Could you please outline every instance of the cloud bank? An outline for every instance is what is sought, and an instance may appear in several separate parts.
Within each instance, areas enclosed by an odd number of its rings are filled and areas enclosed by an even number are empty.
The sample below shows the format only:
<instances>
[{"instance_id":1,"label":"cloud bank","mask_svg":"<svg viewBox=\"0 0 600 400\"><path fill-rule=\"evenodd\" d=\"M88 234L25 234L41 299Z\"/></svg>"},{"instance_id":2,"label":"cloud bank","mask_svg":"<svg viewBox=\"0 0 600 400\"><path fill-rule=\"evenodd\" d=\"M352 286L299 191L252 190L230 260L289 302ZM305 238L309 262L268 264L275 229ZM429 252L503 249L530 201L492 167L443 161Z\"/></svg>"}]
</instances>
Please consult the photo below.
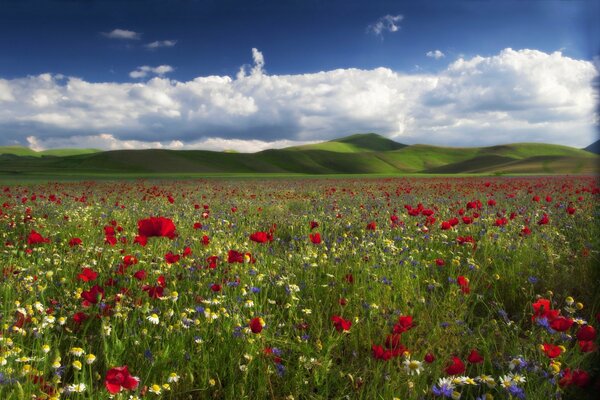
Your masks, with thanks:
<instances>
[{"instance_id":1,"label":"cloud bank","mask_svg":"<svg viewBox=\"0 0 600 400\"><path fill-rule=\"evenodd\" d=\"M0 145L21 144L44 148L60 147L139 148L145 147L227 149L250 151L329 139L357 132L376 132L405 143L425 143L454 146L489 145L512 142L539 141L583 147L596 140L595 127L598 123L592 82L599 75L592 62L565 57L561 52L547 53L535 50L503 50L499 54L487 57L459 58L437 73L400 73L383 67L370 70L343 69L307 74L285 75L269 75L264 71L265 60L261 52L253 48L254 65L233 78L228 76L206 76L183 82L156 75L145 82L118 83L110 82L88 82L80 78L49 74L0 81Z\"/></svg>"}]
</instances>

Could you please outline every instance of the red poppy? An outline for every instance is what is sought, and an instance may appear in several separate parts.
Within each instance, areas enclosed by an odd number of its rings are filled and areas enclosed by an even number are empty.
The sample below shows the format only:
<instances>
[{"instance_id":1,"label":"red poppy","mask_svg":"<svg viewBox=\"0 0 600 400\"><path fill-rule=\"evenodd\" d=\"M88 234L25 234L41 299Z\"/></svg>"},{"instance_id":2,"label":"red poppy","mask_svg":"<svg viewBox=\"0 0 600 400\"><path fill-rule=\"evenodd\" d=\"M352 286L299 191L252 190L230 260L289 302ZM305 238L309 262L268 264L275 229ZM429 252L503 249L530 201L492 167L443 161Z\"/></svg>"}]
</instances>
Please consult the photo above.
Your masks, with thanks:
<instances>
[{"instance_id":1,"label":"red poppy","mask_svg":"<svg viewBox=\"0 0 600 400\"><path fill-rule=\"evenodd\" d=\"M367 230L375 231L376 229L376 223L373 221L372 221L367 224L366 229Z\"/></svg>"},{"instance_id":2,"label":"red poppy","mask_svg":"<svg viewBox=\"0 0 600 400\"><path fill-rule=\"evenodd\" d=\"M438 257L435 261L436 265L439 266L443 266L445 265L445 261L443 259L439 258Z\"/></svg>"},{"instance_id":3,"label":"red poppy","mask_svg":"<svg viewBox=\"0 0 600 400\"><path fill-rule=\"evenodd\" d=\"M177 254L173 254L172 252L168 252L165 256L165 261L169 264L177 263L180 260L181 256Z\"/></svg>"},{"instance_id":4,"label":"red poppy","mask_svg":"<svg viewBox=\"0 0 600 400\"><path fill-rule=\"evenodd\" d=\"M222 287L220 284L216 284L216 283L211 285L211 289L213 292L217 292L221 291Z\"/></svg>"},{"instance_id":5,"label":"red poppy","mask_svg":"<svg viewBox=\"0 0 600 400\"><path fill-rule=\"evenodd\" d=\"M142 246L146 246L147 242L147 238L148 237L144 236L137 235L136 237L135 235L134 242L132 243L136 244L136 243Z\"/></svg>"},{"instance_id":6,"label":"red poppy","mask_svg":"<svg viewBox=\"0 0 600 400\"><path fill-rule=\"evenodd\" d=\"M32 229L28 237L27 244L30 245L46 243L47 243L51 242L49 238L44 238L41 234L36 231Z\"/></svg>"},{"instance_id":7,"label":"red poppy","mask_svg":"<svg viewBox=\"0 0 600 400\"><path fill-rule=\"evenodd\" d=\"M207 235L203 235L202 239L201 240L202 244L204 245L208 245L210 243L210 239Z\"/></svg>"},{"instance_id":8,"label":"red poppy","mask_svg":"<svg viewBox=\"0 0 600 400\"><path fill-rule=\"evenodd\" d=\"M476 349L472 349L467 359L469 363L474 364L482 363L484 360L484 359Z\"/></svg>"},{"instance_id":9,"label":"red poppy","mask_svg":"<svg viewBox=\"0 0 600 400\"><path fill-rule=\"evenodd\" d=\"M596 331L594 327L590 325L583 325L578 330L576 335L578 340L583 341L593 341L596 337Z\"/></svg>"},{"instance_id":10,"label":"red poppy","mask_svg":"<svg viewBox=\"0 0 600 400\"><path fill-rule=\"evenodd\" d=\"M261 318L257 317L255 317L250 321L249 326L251 330L253 333L258 334L262 332L263 328L263 322Z\"/></svg>"},{"instance_id":11,"label":"red poppy","mask_svg":"<svg viewBox=\"0 0 600 400\"><path fill-rule=\"evenodd\" d=\"M143 219L138 221L138 233L140 236L151 237L167 237L173 240L177 235L175 226L172 220L164 217L149 217L151 218Z\"/></svg>"},{"instance_id":12,"label":"red poppy","mask_svg":"<svg viewBox=\"0 0 600 400\"><path fill-rule=\"evenodd\" d=\"M392 351L384 349L382 346L378 345L372 345L372 354L375 359L378 359L386 361L392 358Z\"/></svg>"},{"instance_id":13,"label":"red poppy","mask_svg":"<svg viewBox=\"0 0 600 400\"><path fill-rule=\"evenodd\" d=\"M570 329L574 322L572 319L563 317L561 316L562 317L558 317L552 321L550 325L552 329L556 330L557 331L562 332L566 331Z\"/></svg>"},{"instance_id":14,"label":"red poppy","mask_svg":"<svg viewBox=\"0 0 600 400\"><path fill-rule=\"evenodd\" d=\"M448 230L452 228L452 227L451 223L447 221L443 221L441 225L441 229L444 230Z\"/></svg>"},{"instance_id":15,"label":"red poppy","mask_svg":"<svg viewBox=\"0 0 600 400\"><path fill-rule=\"evenodd\" d=\"M331 320L335 328L338 332L347 332L351 329L352 324L351 320L346 320L339 316L335 315L331 317Z\"/></svg>"},{"instance_id":16,"label":"red poppy","mask_svg":"<svg viewBox=\"0 0 600 400\"><path fill-rule=\"evenodd\" d=\"M310 228L311 230L318 227L319 226L318 222L314 221L311 221L310 224Z\"/></svg>"},{"instance_id":17,"label":"red poppy","mask_svg":"<svg viewBox=\"0 0 600 400\"><path fill-rule=\"evenodd\" d=\"M78 274L77 277L80 280L85 282L92 281L96 279L98 275L98 273L87 267L82 268L82 273Z\"/></svg>"},{"instance_id":18,"label":"red poppy","mask_svg":"<svg viewBox=\"0 0 600 400\"><path fill-rule=\"evenodd\" d=\"M580 351L584 353L593 352L597 349L597 347L594 342L590 340L588 341L581 340L577 342L580 349Z\"/></svg>"},{"instance_id":19,"label":"red poppy","mask_svg":"<svg viewBox=\"0 0 600 400\"><path fill-rule=\"evenodd\" d=\"M544 343L542 346L543 352L550 358L554 358L558 357L561 353L561 348L552 344Z\"/></svg>"},{"instance_id":20,"label":"red poppy","mask_svg":"<svg viewBox=\"0 0 600 400\"><path fill-rule=\"evenodd\" d=\"M144 269L136 271L133 275L134 277L135 278L139 280L143 280L147 277L147 273Z\"/></svg>"},{"instance_id":21,"label":"red poppy","mask_svg":"<svg viewBox=\"0 0 600 400\"><path fill-rule=\"evenodd\" d=\"M531 234L531 231L529 227L526 226L521 230L520 235L523 236L527 236Z\"/></svg>"},{"instance_id":22,"label":"red poppy","mask_svg":"<svg viewBox=\"0 0 600 400\"><path fill-rule=\"evenodd\" d=\"M549 223L549 218L547 214L545 212L542 217L538 222L538 225L544 225Z\"/></svg>"},{"instance_id":23,"label":"red poppy","mask_svg":"<svg viewBox=\"0 0 600 400\"><path fill-rule=\"evenodd\" d=\"M251 240L258 243L265 243L273 241L273 234L262 231L258 231L253 233L250 236L250 240Z\"/></svg>"},{"instance_id":24,"label":"red poppy","mask_svg":"<svg viewBox=\"0 0 600 400\"><path fill-rule=\"evenodd\" d=\"M466 369L466 368L463 362L458 357L454 356L453 356L450 364L445 368L445 372L449 375L460 375L464 373Z\"/></svg>"},{"instance_id":25,"label":"red poppy","mask_svg":"<svg viewBox=\"0 0 600 400\"><path fill-rule=\"evenodd\" d=\"M430 352L426 354L424 358L424 361L429 364L434 362L435 360L435 356Z\"/></svg>"},{"instance_id":26,"label":"red poppy","mask_svg":"<svg viewBox=\"0 0 600 400\"><path fill-rule=\"evenodd\" d=\"M78 246L82 244L82 240L80 238L76 237L71 239L70 238L69 245L71 247Z\"/></svg>"},{"instance_id":27,"label":"red poppy","mask_svg":"<svg viewBox=\"0 0 600 400\"><path fill-rule=\"evenodd\" d=\"M120 393L122 389L132 390L136 389L139 384L139 378L131 376L126 365L125 366L112 368L107 372L105 380L105 386L109 392L109 393L114 394Z\"/></svg>"},{"instance_id":28,"label":"red poppy","mask_svg":"<svg viewBox=\"0 0 600 400\"><path fill-rule=\"evenodd\" d=\"M460 287L462 292L465 294L469 294L470 292L469 282L468 278L467 278L463 276L458 276L457 278L457 282Z\"/></svg>"},{"instance_id":29,"label":"red poppy","mask_svg":"<svg viewBox=\"0 0 600 400\"><path fill-rule=\"evenodd\" d=\"M227 262L230 263L243 263L244 261L244 254L239 252L235 250L229 250L228 255Z\"/></svg>"},{"instance_id":30,"label":"red poppy","mask_svg":"<svg viewBox=\"0 0 600 400\"><path fill-rule=\"evenodd\" d=\"M83 291L81 294L81 298L82 298L86 301L92 304L97 304L99 300L103 299L104 297L104 289L98 285L94 285L91 289L87 291Z\"/></svg>"},{"instance_id":31,"label":"red poppy","mask_svg":"<svg viewBox=\"0 0 600 400\"><path fill-rule=\"evenodd\" d=\"M398 322L394 325L393 330L394 333L400 334L409 330L413 328L413 317L411 316L401 316L398 318Z\"/></svg>"},{"instance_id":32,"label":"red poppy","mask_svg":"<svg viewBox=\"0 0 600 400\"><path fill-rule=\"evenodd\" d=\"M312 234L313 233L309 234L310 241L314 244L320 244L321 242L321 238L320 233L316 233Z\"/></svg>"}]
</instances>

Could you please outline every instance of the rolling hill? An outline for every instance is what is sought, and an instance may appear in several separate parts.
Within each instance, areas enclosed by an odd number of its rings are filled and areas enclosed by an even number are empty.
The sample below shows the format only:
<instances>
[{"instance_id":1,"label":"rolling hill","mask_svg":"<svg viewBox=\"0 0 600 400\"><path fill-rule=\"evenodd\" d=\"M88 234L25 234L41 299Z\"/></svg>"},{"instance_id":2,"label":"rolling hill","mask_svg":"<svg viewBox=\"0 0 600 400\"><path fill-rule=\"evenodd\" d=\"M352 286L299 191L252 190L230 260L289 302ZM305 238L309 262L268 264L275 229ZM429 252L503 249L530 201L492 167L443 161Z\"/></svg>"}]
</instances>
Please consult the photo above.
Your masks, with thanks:
<instances>
[{"instance_id":1,"label":"rolling hill","mask_svg":"<svg viewBox=\"0 0 600 400\"><path fill-rule=\"evenodd\" d=\"M198 150L119 150L115 151L65 150L38 153L26 148L12 148L11 154L0 154L0 174L97 175L126 174L139 175L224 173L343 174L395 174L418 173L443 174L470 173L492 174L496 173L557 174L598 174L599 156L588 151L560 145L533 143L521 143L484 147L443 147L427 145L404 145L373 133L354 135L326 142L251 153L219 152Z\"/></svg>"}]
</instances>

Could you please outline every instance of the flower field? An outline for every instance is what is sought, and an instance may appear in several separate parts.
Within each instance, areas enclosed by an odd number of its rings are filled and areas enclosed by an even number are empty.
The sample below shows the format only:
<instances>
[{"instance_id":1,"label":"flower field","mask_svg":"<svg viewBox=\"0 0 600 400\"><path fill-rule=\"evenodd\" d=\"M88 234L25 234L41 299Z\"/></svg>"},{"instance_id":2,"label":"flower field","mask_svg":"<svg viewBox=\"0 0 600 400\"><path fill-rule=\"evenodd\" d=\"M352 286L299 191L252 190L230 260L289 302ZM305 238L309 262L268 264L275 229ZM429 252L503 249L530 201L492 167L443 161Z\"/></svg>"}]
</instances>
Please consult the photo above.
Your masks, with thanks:
<instances>
[{"instance_id":1,"label":"flower field","mask_svg":"<svg viewBox=\"0 0 600 400\"><path fill-rule=\"evenodd\" d=\"M63 182L0 186L0 299L0 399L343 399L594 399L600 389L597 329L600 325L600 210L598 177L265 179Z\"/></svg>"}]
</instances>

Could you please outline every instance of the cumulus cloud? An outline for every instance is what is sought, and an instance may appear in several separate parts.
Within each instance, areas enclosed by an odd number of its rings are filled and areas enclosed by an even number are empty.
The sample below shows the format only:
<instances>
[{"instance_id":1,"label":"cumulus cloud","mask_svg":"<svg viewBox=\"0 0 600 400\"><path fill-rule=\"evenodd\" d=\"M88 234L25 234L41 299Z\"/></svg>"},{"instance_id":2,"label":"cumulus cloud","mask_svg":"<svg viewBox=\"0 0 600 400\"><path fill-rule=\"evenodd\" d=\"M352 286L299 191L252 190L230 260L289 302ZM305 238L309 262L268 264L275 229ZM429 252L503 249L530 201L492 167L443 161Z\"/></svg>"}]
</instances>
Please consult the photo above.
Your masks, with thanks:
<instances>
[{"instance_id":1,"label":"cumulus cloud","mask_svg":"<svg viewBox=\"0 0 600 400\"><path fill-rule=\"evenodd\" d=\"M102 32L102 35L108 38L114 39L129 40L137 40L141 39L141 33L140 33L133 31L122 29L115 29L109 32Z\"/></svg>"},{"instance_id":2,"label":"cumulus cloud","mask_svg":"<svg viewBox=\"0 0 600 400\"><path fill-rule=\"evenodd\" d=\"M375 22L367 26L367 32L375 34L377 36L382 36L384 32L396 32L400 29L399 22L404 18L403 15L389 15L389 14L379 18L376 22Z\"/></svg>"},{"instance_id":3,"label":"cumulus cloud","mask_svg":"<svg viewBox=\"0 0 600 400\"><path fill-rule=\"evenodd\" d=\"M168 65L161 65L156 67L144 66L140 66L135 70L130 72L129 75L132 78L136 79L140 78L144 78L150 75L156 75L160 76L164 75L173 71L172 67Z\"/></svg>"},{"instance_id":4,"label":"cumulus cloud","mask_svg":"<svg viewBox=\"0 0 600 400\"><path fill-rule=\"evenodd\" d=\"M144 45L145 48L152 50L165 47L174 47L178 41L174 40L163 40L161 41L155 41Z\"/></svg>"},{"instance_id":5,"label":"cumulus cloud","mask_svg":"<svg viewBox=\"0 0 600 400\"><path fill-rule=\"evenodd\" d=\"M445 55L442 51L438 50L433 50L435 51L430 51L426 53L426 56L429 57L433 58L437 60L441 59L441 58L445 57Z\"/></svg>"},{"instance_id":6,"label":"cumulus cloud","mask_svg":"<svg viewBox=\"0 0 600 400\"><path fill-rule=\"evenodd\" d=\"M383 67L370 70L342 69L297 75L269 75L264 72L264 58L258 50L253 51L253 64L248 71L234 78L227 76L202 76L189 81L178 81L155 75L143 83L88 82L80 78L47 74L0 81L0 144L30 144L26 137L31 137L43 148L60 147L141 148L147 147L232 149L250 151L283 145L331 139L356 132L377 132L404 143L426 143L455 146L488 145L513 142L540 141L583 147L596 140L593 82L599 75L591 61L573 59L559 52L547 53L535 50L518 50L506 49L495 55L486 57L459 58L437 73L401 73Z\"/></svg>"}]
</instances>

